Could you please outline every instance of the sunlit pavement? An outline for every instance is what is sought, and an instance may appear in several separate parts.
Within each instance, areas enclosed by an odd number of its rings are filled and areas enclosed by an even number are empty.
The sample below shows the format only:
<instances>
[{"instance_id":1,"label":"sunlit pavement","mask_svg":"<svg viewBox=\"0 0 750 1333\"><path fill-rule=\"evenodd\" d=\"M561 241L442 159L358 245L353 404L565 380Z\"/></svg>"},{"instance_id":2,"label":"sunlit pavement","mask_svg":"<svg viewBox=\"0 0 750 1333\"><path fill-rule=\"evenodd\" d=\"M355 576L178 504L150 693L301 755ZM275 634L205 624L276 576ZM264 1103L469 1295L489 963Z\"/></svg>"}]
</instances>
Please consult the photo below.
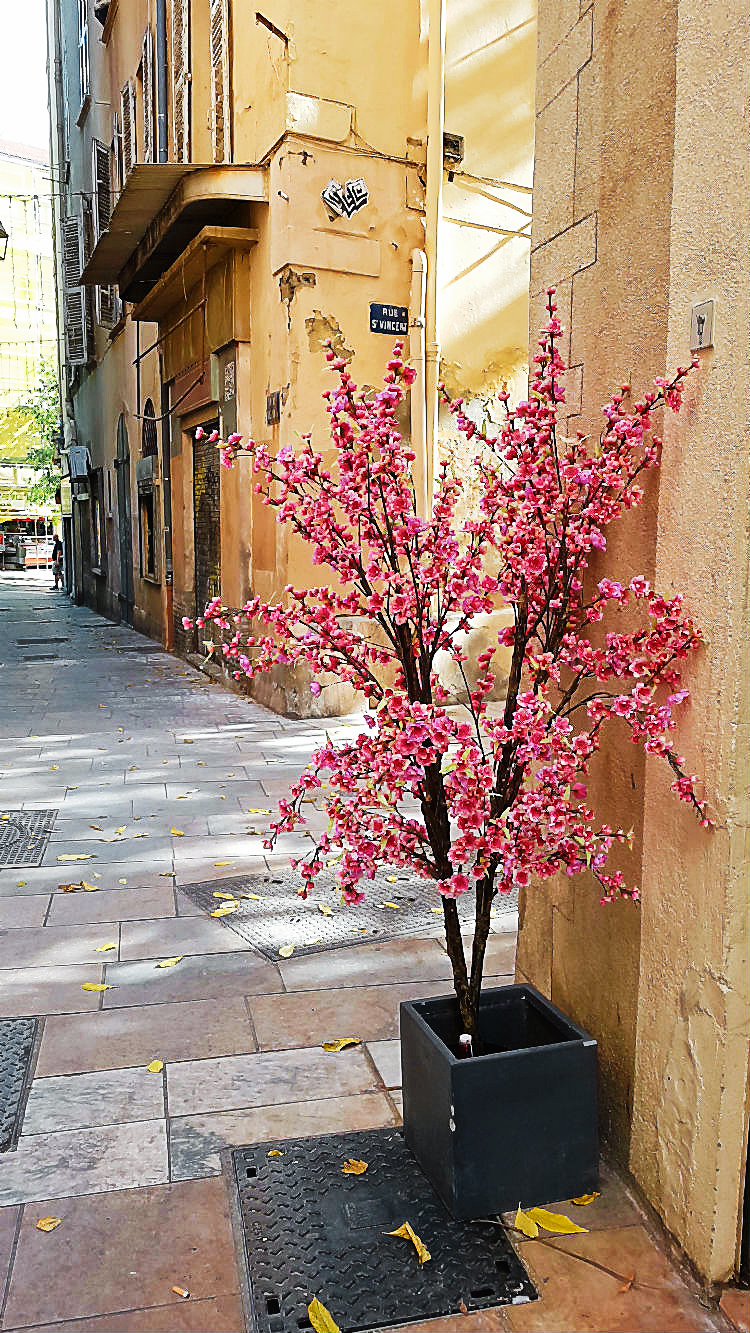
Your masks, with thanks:
<instances>
[{"instance_id":1,"label":"sunlit pavement","mask_svg":"<svg viewBox=\"0 0 750 1333\"><path fill-rule=\"evenodd\" d=\"M126 627L113 625L49 587L49 574L0 573L0 810L56 809L58 813L42 867L0 868L0 1014L40 1016L37 1064L17 1150L0 1157L0 1282L3 1329L240 1333L246 1326L220 1151L235 1144L398 1124L400 1107L397 1019L399 1000L449 990L450 971L441 941L428 935L269 962L223 925L195 908L180 886L266 868L258 810L272 808L325 730L322 724L285 720L218 686ZM729 1326L702 1306L651 1238L644 1218L620 1183L607 1172L600 1198L585 1212L590 1234L524 1242L522 1251L543 1298L533 1305L409 1326L424 1330L710 1330ZM497 932L489 943L489 985L512 981L515 937ZM321 1051L322 1041L357 1034L362 1043L333 1057ZM50 1233L36 1228L44 1216L62 1219ZM58 886L82 881L91 887L65 892ZM304 846L288 838L282 854Z\"/></svg>"}]
</instances>

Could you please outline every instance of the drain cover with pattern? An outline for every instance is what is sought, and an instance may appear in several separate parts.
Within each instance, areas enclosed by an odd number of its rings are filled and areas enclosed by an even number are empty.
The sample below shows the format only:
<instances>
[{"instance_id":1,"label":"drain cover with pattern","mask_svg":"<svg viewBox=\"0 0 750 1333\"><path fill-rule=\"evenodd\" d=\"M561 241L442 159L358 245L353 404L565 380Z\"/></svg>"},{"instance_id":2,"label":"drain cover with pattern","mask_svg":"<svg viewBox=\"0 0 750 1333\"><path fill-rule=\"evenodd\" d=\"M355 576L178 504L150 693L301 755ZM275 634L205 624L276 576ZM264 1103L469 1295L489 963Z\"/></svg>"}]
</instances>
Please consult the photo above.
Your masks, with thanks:
<instances>
[{"instance_id":1,"label":"drain cover with pattern","mask_svg":"<svg viewBox=\"0 0 750 1333\"><path fill-rule=\"evenodd\" d=\"M33 1051L36 1032L36 1020L30 1018L0 1019L0 1153L13 1148L18 1138L29 1080L29 1069Z\"/></svg>"},{"instance_id":2,"label":"drain cover with pattern","mask_svg":"<svg viewBox=\"0 0 750 1333\"><path fill-rule=\"evenodd\" d=\"M285 867L262 875L248 875L181 886L181 890L201 909L213 912L229 894L237 895L238 911L219 919L270 960L277 960L280 948L291 945L310 953L376 940L386 940L432 928L442 922L441 900L434 883L399 869L381 869L372 881L362 882L366 902L352 908L342 904L340 892L335 883L333 871L324 871L317 880L314 892L306 901L296 895L301 880L297 872ZM474 897L468 893L457 899L460 919L465 930L473 929ZM496 898L495 917L517 910L516 894Z\"/></svg>"},{"instance_id":3,"label":"drain cover with pattern","mask_svg":"<svg viewBox=\"0 0 750 1333\"><path fill-rule=\"evenodd\" d=\"M0 808L0 867L41 866L58 811L54 809L21 810Z\"/></svg>"},{"instance_id":4,"label":"drain cover with pattern","mask_svg":"<svg viewBox=\"0 0 750 1333\"><path fill-rule=\"evenodd\" d=\"M232 1154L239 1197L256 1333L291 1333L310 1328L306 1307L315 1296L325 1305L343 1333L376 1328L502 1305L525 1303L536 1298L536 1291L501 1226L488 1222L456 1222L448 1213L407 1148L399 1129L290 1140L235 1149ZM408 1221L432 1256L421 1268L411 1242L386 1235ZM365 1175L342 1175L341 1167L350 1157L368 1162ZM282 1155L268 1157L273 1147Z\"/></svg>"}]
</instances>

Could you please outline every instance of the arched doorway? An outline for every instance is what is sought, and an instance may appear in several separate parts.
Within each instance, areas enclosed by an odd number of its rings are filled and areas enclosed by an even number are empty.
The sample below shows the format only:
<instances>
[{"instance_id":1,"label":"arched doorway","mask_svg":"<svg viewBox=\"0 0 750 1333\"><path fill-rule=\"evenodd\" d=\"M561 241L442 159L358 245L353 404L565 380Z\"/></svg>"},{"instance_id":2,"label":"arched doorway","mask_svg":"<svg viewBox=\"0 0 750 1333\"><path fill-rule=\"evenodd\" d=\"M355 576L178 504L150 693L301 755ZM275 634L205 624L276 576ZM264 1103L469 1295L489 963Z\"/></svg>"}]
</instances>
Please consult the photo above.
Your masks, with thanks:
<instances>
[{"instance_id":1,"label":"arched doorway","mask_svg":"<svg viewBox=\"0 0 750 1333\"><path fill-rule=\"evenodd\" d=\"M117 427L117 456L116 460L117 474L119 544L120 558L120 586L119 599L121 620L129 624L133 623L133 565L131 509L130 453L128 436L124 414L120 414Z\"/></svg>"}]
</instances>

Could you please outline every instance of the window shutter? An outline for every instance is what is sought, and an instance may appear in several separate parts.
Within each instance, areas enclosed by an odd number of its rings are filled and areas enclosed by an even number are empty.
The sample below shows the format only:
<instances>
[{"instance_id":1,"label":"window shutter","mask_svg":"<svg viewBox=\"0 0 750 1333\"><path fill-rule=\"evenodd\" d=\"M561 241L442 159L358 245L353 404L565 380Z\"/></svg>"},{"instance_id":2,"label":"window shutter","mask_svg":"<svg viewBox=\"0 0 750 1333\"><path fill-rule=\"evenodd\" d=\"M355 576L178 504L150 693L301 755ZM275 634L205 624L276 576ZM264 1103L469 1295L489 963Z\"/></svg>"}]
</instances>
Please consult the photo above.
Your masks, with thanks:
<instances>
[{"instance_id":1,"label":"window shutter","mask_svg":"<svg viewBox=\"0 0 750 1333\"><path fill-rule=\"evenodd\" d=\"M110 162L110 153L104 144L95 139L92 142L92 188L94 243L96 244L103 233L108 229L111 213L112 200L111 195Z\"/></svg>"},{"instance_id":2,"label":"window shutter","mask_svg":"<svg viewBox=\"0 0 750 1333\"><path fill-rule=\"evenodd\" d=\"M96 322L105 329L112 329L117 322L117 294L116 287L112 285L96 287Z\"/></svg>"},{"instance_id":3,"label":"window shutter","mask_svg":"<svg viewBox=\"0 0 750 1333\"><path fill-rule=\"evenodd\" d=\"M142 55L143 116L144 126L143 161L150 164L154 161L154 93L153 70L153 43L151 30L149 26L144 33Z\"/></svg>"},{"instance_id":4,"label":"window shutter","mask_svg":"<svg viewBox=\"0 0 750 1333\"><path fill-rule=\"evenodd\" d=\"M211 119L213 160L218 163L230 160L229 79L229 61L228 0L211 0L210 13L210 59L212 84L211 89Z\"/></svg>"},{"instance_id":5,"label":"window shutter","mask_svg":"<svg viewBox=\"0 0 750 1333\"><path fill-rule=\"evenodd\" d=\"M64 295L66 359L70 365L86 365L88 358L88 342L86 322L86 300L85 291L80 285L80 278L83 265L83 228L81 216L69 216L62 219L62 262Z\"/></svg>"},{"instance_id":6,"label":"window shutter","mask_svg":"<svg viewBox=\"0 0 750 1333\"><path fill-rule=\"evenodd\" d=\"M113 206L119 196L122 188L122 134L119 115L116 110L113 114L113 124L111 148L111 174L113 197Z\"/></svg>"},{"instance_id":7,"label":"window shutter","mask_svg":"<svg viewBox=\"0 0 750 1333\"><path fill-rule=\"evenodd\" d=\"M190 160L190 54L189 5L188 0L171 0L172 90L172 114L174 157L177 162L186 162Z\"/></svg>"},{"instance_id":8,"label":"window shutter","mask_svg":"<svg viewBox=\"0 0 750 1333\"><path fill-rule=\"evenodd\" d=\"M129 79L123 87L121 92L120 103L122 130L123 160L123 186L137 158L136 124L135 103L135 90L133 81Z\"/></svg>"}]
</instances>

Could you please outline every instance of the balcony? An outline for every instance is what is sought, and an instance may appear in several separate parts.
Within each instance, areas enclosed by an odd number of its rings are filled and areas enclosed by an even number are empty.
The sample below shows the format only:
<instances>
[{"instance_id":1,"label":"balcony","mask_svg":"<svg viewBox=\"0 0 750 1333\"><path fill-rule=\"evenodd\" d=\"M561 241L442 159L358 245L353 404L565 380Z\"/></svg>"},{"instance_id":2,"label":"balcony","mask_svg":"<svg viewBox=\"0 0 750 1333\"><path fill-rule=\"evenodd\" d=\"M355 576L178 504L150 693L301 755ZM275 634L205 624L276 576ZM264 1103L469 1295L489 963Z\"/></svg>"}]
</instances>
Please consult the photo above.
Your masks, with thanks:
<instances>
[{"instance_id":1,"label":"balcony","mask_svg":"<svg viewBox=\"0 0 750 1333\"><path fill-rule=\"evenodd\" d=\"M205 228L221 228L238 243L243 232L248 231L248 241L256 239L251 231L257 205L267 203L267 176L262 167L224 165L166 164L138 164L132 168L112 214L108 230L101 236L81 276L82 285L119 284L120 298L137 303L144 301Z\"/></svg>"}]
</instances>

